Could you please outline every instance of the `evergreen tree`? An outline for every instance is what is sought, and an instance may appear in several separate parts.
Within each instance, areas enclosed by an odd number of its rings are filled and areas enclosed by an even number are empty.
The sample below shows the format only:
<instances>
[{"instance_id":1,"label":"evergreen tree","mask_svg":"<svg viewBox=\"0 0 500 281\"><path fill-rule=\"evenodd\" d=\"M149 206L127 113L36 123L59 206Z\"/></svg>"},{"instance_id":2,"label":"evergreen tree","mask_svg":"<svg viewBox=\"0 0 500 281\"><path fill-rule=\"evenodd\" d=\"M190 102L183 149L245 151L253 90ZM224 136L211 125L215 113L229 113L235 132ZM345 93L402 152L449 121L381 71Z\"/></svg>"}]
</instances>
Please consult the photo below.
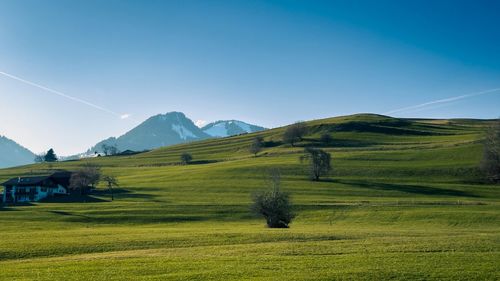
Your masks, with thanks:
<instances>
[{"instance_id":1,"label":"evergreen tree","mask_svg":"<svg viewBox=\"0 0 500 281\"><path fill-rule=\"evenodd\" d=\"M58 160L58 159L53 149L52 148L48 150L44 157L44 161L47 162L54 162Z\"/></svg>"}]
</instances>

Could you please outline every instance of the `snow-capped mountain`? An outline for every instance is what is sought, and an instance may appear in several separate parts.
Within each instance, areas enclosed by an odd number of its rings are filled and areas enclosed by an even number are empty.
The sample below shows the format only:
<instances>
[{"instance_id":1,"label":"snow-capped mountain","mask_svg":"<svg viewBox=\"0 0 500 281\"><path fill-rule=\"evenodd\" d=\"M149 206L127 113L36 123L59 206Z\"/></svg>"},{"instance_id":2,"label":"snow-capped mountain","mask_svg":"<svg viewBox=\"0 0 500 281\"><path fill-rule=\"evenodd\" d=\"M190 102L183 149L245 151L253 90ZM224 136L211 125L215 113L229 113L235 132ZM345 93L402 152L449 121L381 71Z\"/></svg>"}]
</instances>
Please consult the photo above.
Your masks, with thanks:
<instances>
[{"instance_id":1,"label":"snow-capped mountain","mask_svg":"<svg viewBox=\"0 0 500 281\"><path fill-rule=\"evenodd\" d=\"M153 116L120 137L111 137L98 143L85 153L72 156L66 159L75 159L85 157L96 156L95 152L99 153L103 152L103 145L116 146L120 152L126 150L139 151L148 150L164 146L217 137L223 137L266 130L265 128L236 120L217 121L200 128L195 125L192 120L188 118L181 112L172 112Z\"/></svg>"},{"instance_id":2,"label":"snow-capped mountain","mask_svg":"<svg viewBox=\"0 0 500 281\"><path fill-rule=\"evenodd\" d=\"M171 113L161 114L151 117L133 129L118 138L112 137L98 143L88 151L88 153L101 152L103 144L116 146L120 151L128 150L139 151L152 149L164 146L210 138L210 135L206 134L181 112L169 112Z\"/></svg>"},{"instance_id":3,"label":"snow-capped mountain","mask_svg":"<svg viewBox=\"0 0 500 281\"><path fill-rule=\"evenodd\" d=\"M3 168L29 164L34 162L35 154L15 142L14 141L3 136L0 136L0 168Z\"/></svg>"},{"instance_id":4,"label":"snow-capped mountain","mask_svg":"<svg viewBox=\"0 0 500 281\"><path fill-rule=\"evenodd\" d=\"M220 120L222 121L217 121L204 126L201 130L205 133L213 137L224 137L236 135L244 133L251 133L261 131L266 129L266 128L246 123L241 121L235 120Z\"/></svg>"}]
</instances>

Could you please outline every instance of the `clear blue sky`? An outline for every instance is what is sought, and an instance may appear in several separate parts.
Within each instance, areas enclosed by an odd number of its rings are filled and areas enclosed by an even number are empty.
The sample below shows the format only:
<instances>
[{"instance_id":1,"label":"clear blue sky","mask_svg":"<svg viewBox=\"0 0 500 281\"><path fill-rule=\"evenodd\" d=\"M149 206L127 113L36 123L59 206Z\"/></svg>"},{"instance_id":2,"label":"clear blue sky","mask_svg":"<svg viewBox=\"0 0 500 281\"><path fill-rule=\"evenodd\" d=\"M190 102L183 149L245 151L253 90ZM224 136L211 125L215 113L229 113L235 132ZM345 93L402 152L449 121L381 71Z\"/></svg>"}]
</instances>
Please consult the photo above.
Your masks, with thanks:
<instances>
[{"instance_id":1,"label":"clear blue sky","mask_svg":"<svg viewBox=\"0 0 500 281\"><path fill-rule=\"evenodd\" d=\"M237 119L269 127L279 126L296 121L363 112L384 113L404 117L459 117L494 118L500 115L500 91L453 99L401 111L394 110L483 91L500 87L500 1L492 1L213 1L209 0L189 1L56 1L0 0L0 71L39 84L114 112L110 113L7 77L0 74L0 134L8 136L36 152L53 147L61 155L81 152L103 138L120 135L151 115L180 110L193 120ZM129 118L119 118L123 114L130 114Z\"/></svg>"}]
</instances>

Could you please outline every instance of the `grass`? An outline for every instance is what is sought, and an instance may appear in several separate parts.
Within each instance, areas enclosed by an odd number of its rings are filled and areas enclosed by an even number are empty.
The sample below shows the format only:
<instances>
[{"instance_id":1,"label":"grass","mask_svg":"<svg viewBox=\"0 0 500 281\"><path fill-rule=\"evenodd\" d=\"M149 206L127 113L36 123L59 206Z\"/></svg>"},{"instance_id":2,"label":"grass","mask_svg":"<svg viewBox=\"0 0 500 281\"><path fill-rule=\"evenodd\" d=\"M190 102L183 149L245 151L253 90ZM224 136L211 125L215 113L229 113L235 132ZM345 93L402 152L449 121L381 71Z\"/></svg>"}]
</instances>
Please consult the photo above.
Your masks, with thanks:
<instances>
[{"instance_id":1,"label":"grass","mask_svg":"<svg viewBox=\"0 0 500 281\"><path fill-rule=\"evenodd\" d=\"M482 183L477 169L482 149L480 142L488 122L475 120L403 120L375 115L355 115L308 122L309 135L296 148L280 143L283 127L259 133L173 146L131 156L91 159L103 167L103 173L115 175L121 184L112 203L107 193L101 192L85 202L53 202L35 203L28 206L8 206L0 209L1 246L0 251L1 280L334 280L494 280L500 278L500 230L499 187ZM289 229L267 229L263 220L249 213L250 193L265 187L264 173L273 166L281 169L284 189L291 193L298 216ZM304 146L320 146L332 153L334 170L330 177L320 182L310 182L298 159ZM46 163L0 170L0 180L25 174L44 173L49 168ZM262 135L269 146L254 158L247 149L255 135ZM192 153L195 161L192 165L179 165L179 155L184 152ZM75 169L82 161L55 163L52 168ZM335 140L327 146L318 142L319 135L329 132Z\"/></svg>"}]
</instances>

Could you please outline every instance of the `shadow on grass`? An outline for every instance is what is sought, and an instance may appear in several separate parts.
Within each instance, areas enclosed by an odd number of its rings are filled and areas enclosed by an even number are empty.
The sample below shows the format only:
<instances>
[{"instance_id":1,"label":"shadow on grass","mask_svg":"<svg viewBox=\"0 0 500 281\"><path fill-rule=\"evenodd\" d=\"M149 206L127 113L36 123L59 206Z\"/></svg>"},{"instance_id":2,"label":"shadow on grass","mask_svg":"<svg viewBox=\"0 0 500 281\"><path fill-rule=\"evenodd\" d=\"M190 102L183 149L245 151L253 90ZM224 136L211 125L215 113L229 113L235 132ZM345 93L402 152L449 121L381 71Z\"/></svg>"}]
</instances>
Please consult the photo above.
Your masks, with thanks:
<instances>
[{"instance_id":1,"label":"shadow on grass","mask_svg":"<svg viewBox=\"0 0 500 281\"><path fill-rule=\"evenodd\" d=\"M59 215L64 216L73 216L87 219L91 217L85 215L72 213L64 211L61 211L53 210L51 211L47 211L50 213Z\"/></svg>"},{"instance_id":2,"label":"shadow on grass","mask_svg":"<svg viewBox=\"0 0 500 281\"><path fill-rule=\"evenodd\" d=\"M92 193L87 195L76 195L76 194L60 196L47 198L40 202L47 203L94 203L111 202L111 192L107 189L97 189L92 191ZM121 188L114 188L113 191L115 201L123 199L147 199L156 202L152 199L157 196L149 194L133 192L129 190Z\"/></svg>"},{"instance_id":3,"label":"shadow on grass","mask_svg":"<svg viewBox=\"0 0 500 281\"><path fill-rule=\"evenodd\" d=\"M348 185L355 187L359 187L378 190L391 191L397 191L414 194L429 195L453 196L470 197L480 197L468 192L457 190L452 189L429 187L431 186L415 185L400 184L384 183L367 181L357 180L329 180L327 179L322 181L328 181Z\"/></svg>"},{"instance_id":4,"label":"shadow on grass","mask_svg":"<svg viewBox=\"0 0 500 281\"><path fill-rule=\"evenodd\" d=\"M15 203L0 203L0 211L14 211L16 210L9 207L22 207L33 206L35 205L30 202L19 202Z\"/></svg>"},{"instance_id":5,"label":"shadow on grass","mask_svg":"<svg viewBox=\"0 0 500 281\"><path fill-rule=\"evenodd\" d=\"M146 224L169 223L203 222L204 221L238 221L251 219L255 218L246 205L236 206L200 205L162 205L160 206L145 206L144 208L132 209L123 209L119 208L107 209L93 209L75 212L63 210L51 210L50 213L58 215L63 220L67 222L76 223L105 224L122 224L127 225Z\"/></svg>"},{"instance_id":6,"label":"shadow on grass","mask_svg":"<svg viewBox=\"0 0 500 281\"><path fill-rule=\"evenodd\" d=\"M69 195L65 196L60 196L47 198L39 202L48 203L90 203L107 202L107 200L95 197L91 195Z\"/></svg>"},{"instance_id":7,"label":"shadow on grass","mask_svg":"<svg viewBox=\"0 0 500 281\"><path fill-rule=\"evenodd\" d=\"M442 135L442 133L435 132L431 131L425 131L416 129L410 127L410 122L401 120L387 122L386 121L374 123L372 122L362 122L356 121L339 124L334 127L333 131L340 132L363 132L384 134L397 135L410 135L421 136L438 135Z\"/></svg>"},{"instance_id":8,"label":"shadow on grass","mask_svg":"<svg viewBox=\"0 0 500 281\"><path fill-rule=\"evenodd\" d=\"M194 160L189 162L189 165L195 165L206 164L210 164L220 162L217 160Z\"/></svg>"},{"instance_id":9,"label":"shadow on grass","mask_svg":"<svg viewBox=\"0 0 500 281\"><path fill-rule=\"evenodd\" d=\"M308 138L304 138L303 140L308 142L309 143L302 144L300 143L295 146L300 147L367 147L372 146L378 144L375 142L361 140L341 139L334 139L328 142L323 142L317 139Z\"/></svg>"},{"instance_id":10,"label":"shadow on grass","mask_svg":"<svg viewBox=\"0 0 500 281\"><path fill-rule=\"evenodd\" d=\"M5 206L1 206L0 204L0 212L7 212L16 211L18 210Z\"/></svg>"}]
</instances>

